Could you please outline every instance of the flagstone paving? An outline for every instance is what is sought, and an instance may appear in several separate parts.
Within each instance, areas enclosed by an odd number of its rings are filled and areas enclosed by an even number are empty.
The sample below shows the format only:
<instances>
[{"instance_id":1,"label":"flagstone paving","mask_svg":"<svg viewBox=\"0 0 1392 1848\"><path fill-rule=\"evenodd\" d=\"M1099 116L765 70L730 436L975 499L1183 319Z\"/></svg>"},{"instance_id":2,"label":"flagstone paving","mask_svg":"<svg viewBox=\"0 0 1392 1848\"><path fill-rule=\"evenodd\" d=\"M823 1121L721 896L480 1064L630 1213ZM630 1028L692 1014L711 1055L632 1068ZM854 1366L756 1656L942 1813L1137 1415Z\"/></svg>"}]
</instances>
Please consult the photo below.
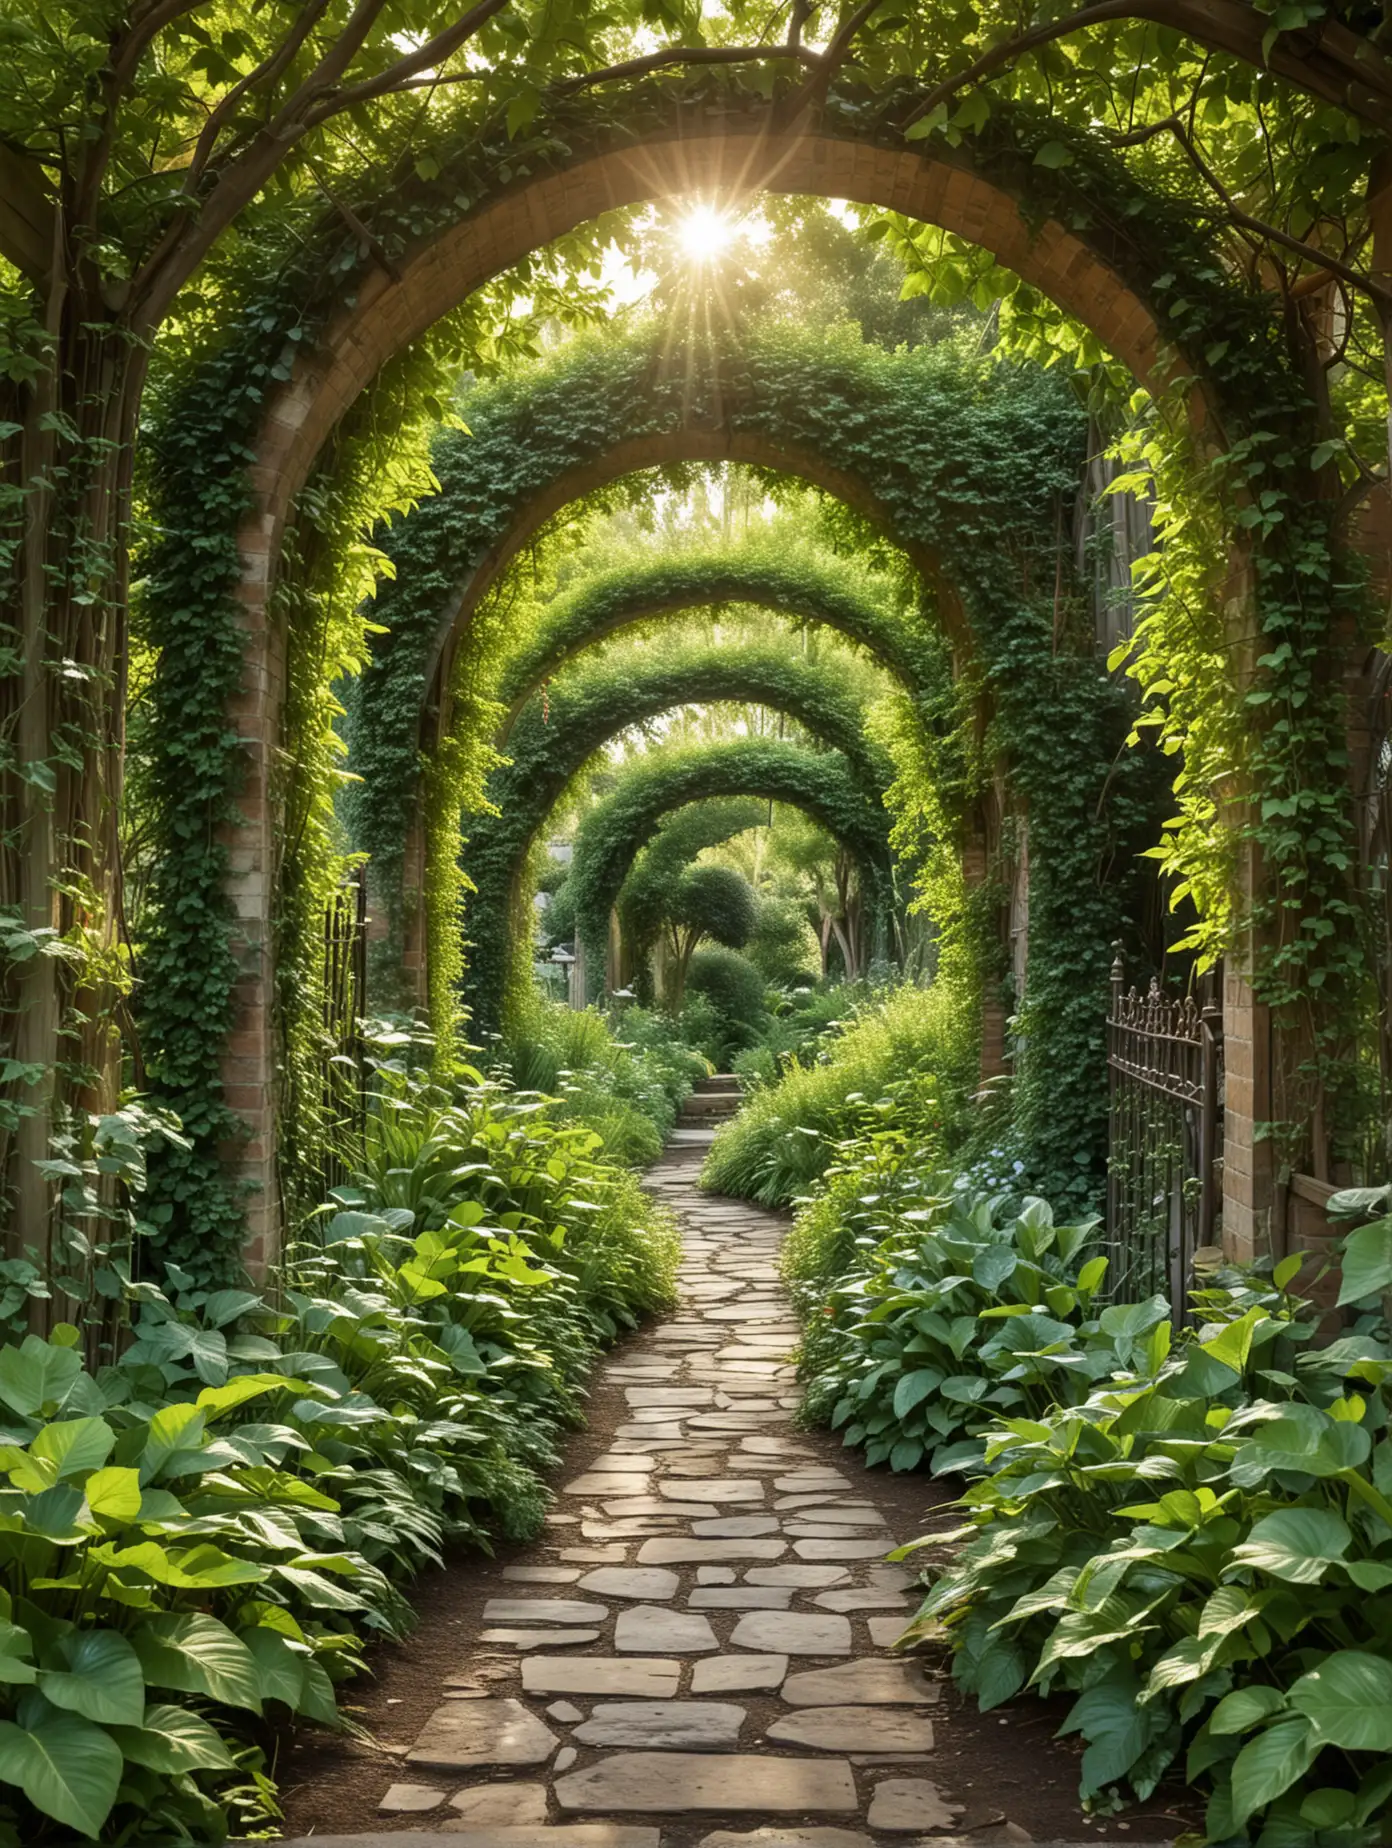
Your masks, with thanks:
<instances>
[{"instance_id":1,"label":"flagstone paving","mask_svg":"<svg viewBox=\"0 0 1392 1848\"><path fill-rule=\"evenodd\" d=\"M694 1184L709 1132L686 1131L647 1180L679 1212L684 1238L680 1305L637 1354L602 1371L598 1382L623 1401L601 1454L565 1484L536 1557L495 1571L481 1624L440 1686L438 1703L392 1779L383 1771L379 1815L409 1824L379 1837L317 1837L303 1848L423 1843L447 1834L468 1848L899 1848L950 1848L963 1805L949 1766L935 1764L933 1713L942 1692L938 1676L888 1653L912 1612L911 1574L883 1556L912 1535L896 1531L873 1501L875 1478L853 1485L800 1438L794 1421L800 1397L788 1356L798 1334L774 1267L786 1220L754 1208L701 1195ZM1000 1816L969 1836L973 1847L1032 1839Z\"/></svg>"}]
</instances>

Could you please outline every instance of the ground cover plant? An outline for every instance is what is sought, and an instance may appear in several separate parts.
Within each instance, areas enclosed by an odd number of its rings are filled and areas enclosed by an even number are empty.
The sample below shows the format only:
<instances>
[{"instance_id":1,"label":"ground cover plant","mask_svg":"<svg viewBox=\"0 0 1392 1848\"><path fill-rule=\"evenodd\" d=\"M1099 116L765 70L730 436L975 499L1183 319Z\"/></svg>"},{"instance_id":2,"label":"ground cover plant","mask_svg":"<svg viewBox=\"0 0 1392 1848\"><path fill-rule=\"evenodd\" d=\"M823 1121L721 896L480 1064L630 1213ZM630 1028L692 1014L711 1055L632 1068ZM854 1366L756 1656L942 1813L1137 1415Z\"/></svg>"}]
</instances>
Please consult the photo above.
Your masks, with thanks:
<instances>
[{"instance_id":1,"label":"ground cover plant","mask_svg":"<svg viewBox=\"0 0 1392 1848\"><path fill-rule=\"evenodd\" d=\"M390 1059L380 1067L359 1171L312 1220L288 1255L273 1297L246 1288L205 1289L176 1265L130 1288L132 1327L119 1359L93 1370L74 1325L0 1349L0 1840L15 1847L49 1839L211 1843L275 1817L273 1739L291 1715L337 1725L336 1686L361 1668L364 1635L403 1635L414 1619L399 1587L452 1544L488 1545L492 1534L527 1537L539 1527L546 1496L537 1472L554 1462L556 1437L580 1420L585 1375L597 1350L671 1297L676 1238L631 1171L603 1159L600 1135L467 1070L433 1081Z\"/></svg>"},{"instance_id":2,"label":"ground cover plant","mask_svg":"<svg viewBox=\"0 0 1392 1848\"><path fill-rule=\"evenodd\" d=\"M497 1058L518 1091L548 1094L552 1119L582 1124L598 1133L606 1156L623 1166L641 1167L654 1161L675 1122L681 1103L710 1066L702 1054L648 1010L634 1007L609 1018L593 1007L577 1010L534 993L519 1010L519 1017L501 1042Z\"/></svg>"}]
</instances>

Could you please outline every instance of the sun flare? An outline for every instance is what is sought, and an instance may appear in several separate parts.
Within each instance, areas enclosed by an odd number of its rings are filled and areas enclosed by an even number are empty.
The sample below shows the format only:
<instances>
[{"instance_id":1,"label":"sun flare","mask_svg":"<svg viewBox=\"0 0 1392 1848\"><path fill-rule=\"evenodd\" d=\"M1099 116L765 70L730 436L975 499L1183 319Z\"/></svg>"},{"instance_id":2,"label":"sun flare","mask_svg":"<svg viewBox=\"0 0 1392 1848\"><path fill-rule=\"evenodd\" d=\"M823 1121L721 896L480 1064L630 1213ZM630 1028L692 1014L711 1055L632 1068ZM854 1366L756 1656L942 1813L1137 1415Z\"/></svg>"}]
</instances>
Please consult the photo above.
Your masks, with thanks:
<instances>
[{"instance_id":1,"label":"sun flare","mask_svg":"<svg viewBox=\"0 0 1392 1848\"><path fill-rule=\"evenodd\" d=\"M703 204L688 211L676 225L677 242L687 258L696 263L709 262L726 249L735 237L737 228L731 217Z\"/></svg>"}]
</instances>

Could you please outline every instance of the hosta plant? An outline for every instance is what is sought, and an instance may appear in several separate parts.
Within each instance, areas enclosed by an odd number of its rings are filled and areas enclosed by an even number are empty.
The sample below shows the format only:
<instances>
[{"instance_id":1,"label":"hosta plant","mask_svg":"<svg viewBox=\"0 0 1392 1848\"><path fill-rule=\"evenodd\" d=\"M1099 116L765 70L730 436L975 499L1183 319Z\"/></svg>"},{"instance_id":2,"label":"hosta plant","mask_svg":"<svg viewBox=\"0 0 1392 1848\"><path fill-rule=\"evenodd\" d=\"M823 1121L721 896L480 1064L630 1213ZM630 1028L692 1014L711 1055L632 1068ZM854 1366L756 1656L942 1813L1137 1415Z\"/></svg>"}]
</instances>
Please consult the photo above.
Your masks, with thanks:
<instances>
[{"instance_id":1,"label":"hosta plant","mask_svg":"<svg viewBox=\"0 0 1392 1848\"><path fill-rule=\"evenodd\" d=\"M1388 1428L1386 1327L1352 1334L1324 1350L1310 1347L1315 1325L1283 1290L1299 1268L1298 1256L1277 1267L1275 1290L1232 1281L1200 1294L1200 1325L1171 1349L1163 1323L1081 1401L1034 1418L1002 1418L988 1440L989 1474L967 1490L961 1554L939 1565L916 1627L951 1643L955 1678L988 1709L1028 1688L1075 1696L1063 1729L1083 1737L1082 1795L1093 1806L1114 1806L1126 1786L1145 1797L1172 1766L1209 1791L1206 1841L1279 1848L1362 1848L1385 1839L1392 1785L1392 1448Z\"/></svg>"},{"instance_id":2,"label":"hosta plant","mask_svg":"<svg viewBox=\"0 0 1392 1848\"><path fill-rule=\"evenodd\" d=\"M1079 1396L1115 1365L1114 1339L1123 1329L1138 1337L1169 1318L1163 1300L1126 1310L1093 1308L1106 1271L1106 1258L1088 1252L1096 1222L1056 1226L1047 1202L964 1194L945 1181L889 1159L877 1174L857 1166L862 1192L842 1204L841 1219L854 1240L844 1272L830 1289L804 1292L804 1370L809 1376L809 1411L842 1432L846 1445L864 1445L867 1461L906 1471L928 1463L935 1472L973 1469L984 1459L986 1434L1001 1416L1031 1417Z\"/></svg>"}]
</instances>

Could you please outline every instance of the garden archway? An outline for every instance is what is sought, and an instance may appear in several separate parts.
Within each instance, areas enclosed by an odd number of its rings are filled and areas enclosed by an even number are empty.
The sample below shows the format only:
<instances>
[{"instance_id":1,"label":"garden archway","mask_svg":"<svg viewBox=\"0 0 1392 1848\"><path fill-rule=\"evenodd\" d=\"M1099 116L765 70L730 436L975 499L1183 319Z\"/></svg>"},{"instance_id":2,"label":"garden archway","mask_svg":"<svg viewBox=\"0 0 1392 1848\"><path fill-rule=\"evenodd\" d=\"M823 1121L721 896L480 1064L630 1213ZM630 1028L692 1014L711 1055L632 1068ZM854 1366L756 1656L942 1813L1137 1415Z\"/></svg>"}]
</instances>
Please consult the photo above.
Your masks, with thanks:
<instances>
[{"instance_id":1,"label":"garden archway","mask_svg":"<svg viewBox=\"0 0 1392 1848\"><path fill-rule=\"evenodd\" d=\"M792 744L763 740L693 748L632 766L619 786L587 816L570 875L576 883L575 911L578 937L585 944L590 967L602 967L610 913L636 856L672 812L708 798L754 796L787 804L809 815L849 852L858 865L873 936L887 943L893 922L894 880L884 813L873 808L837 753L815 754Z\"/></svg>"},{"instance_id":2,"label":"garden archway","mask_svg":"<svg viewBox=\"0 0 1392 1848\"><path fill-rule=\"evenodd\" d=\"M864 736L864 713L832 673L785 651L698 647L652 661L626 660L621 673L603 665L572 671L550 689L547 702L532 700L518 717L507 743L511 760L490 778L488 796L498 813L478 816L469 832L464 860L474 891L466 905L466 930L473 944L465 975L465 991L476 1023L491 1031L502 1024L500 1009L529 965L531 945L523 878L534 841L575 776L608 739L681 706L736 701L756 703L791 716L833 754L837 769L827 782L854 787L864 810L876 818L881 855L887 855L889 822L883 804L893 770ZM868 840L873 829L866 823L860 832Z\"/></svg>"}]
</instances>

